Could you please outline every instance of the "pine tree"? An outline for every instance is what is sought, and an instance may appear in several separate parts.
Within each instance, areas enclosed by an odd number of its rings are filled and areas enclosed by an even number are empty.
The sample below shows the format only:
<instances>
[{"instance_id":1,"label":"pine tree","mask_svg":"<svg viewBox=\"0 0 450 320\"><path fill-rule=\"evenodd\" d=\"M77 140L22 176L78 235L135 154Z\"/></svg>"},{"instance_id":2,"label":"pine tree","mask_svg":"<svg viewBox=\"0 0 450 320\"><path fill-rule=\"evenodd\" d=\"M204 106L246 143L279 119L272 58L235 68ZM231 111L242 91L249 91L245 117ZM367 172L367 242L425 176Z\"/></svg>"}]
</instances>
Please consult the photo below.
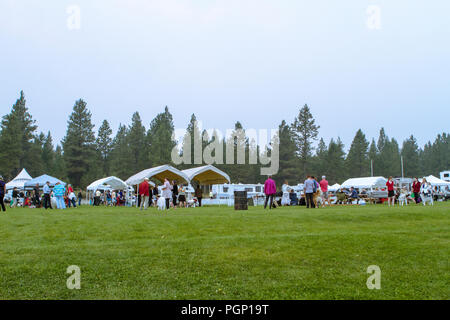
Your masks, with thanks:
<instances>
[{"instance_id":1,"label":"pine tree","mask_svg":"<svg viewBox=\"0 0 450 320\"><path fill-rule=\"evenodd\" d=\"M29 164L25 167L29 168L29 172L31 176L37 176L42 175L43 171L42 150L45 139L45 135L41 132L40 134L35 136L32 144L31 144L27 153L27 161Z\"/></svg>"},{"instance_id":2,"label":"pine tree","mask_svg":"<svg viewBox=\"0 0 450 320\"><path fill-rule=\"evenodd\" d=\"M174 129L173 118L169 111L167 105L164 112L157 115L150 124L150 127L147 133L147 137L148 153L147 157L151 167L167 164L171 164L172 162L171 156L172 150L176 145L176 141L174 139Z\"/></svg>"},{"instance_id":3,"label":"pine tree","mask_svg":"<svg viewBox=\"0 0 450 320\"><path fill-rule=\"evenodd\" d=\"M110 160L109 158L113 147L111 135L112 135L112 130L107 120L104 120L98 131L96 142L97 151L100 155L102 164L103 174L105 176L110 176L110 163L109 165Z\"/></svg>"},{"instance_id":4,"label":"pine tree","mask_svg":"<svg viewBox=\"0 0 450 320\"><path fill-rule=\"evenodd\" d=\"M368 159L368 151L369 143L361 129L359 129L356 134L351 145L346 161L347 170L348 174L352 177L364 177L369 176L370 170L370 162Z\"/></svg>"},{"instance_id":5,"label":"pine tree","mask_svg":"<svg viewBox=\"0 0 450 320\"><path fill-rule=\"evenodd\" d=\"M11 112L3 117L1 124L0 147L0 162L2 165L3 176L7 179L12 178L19 173L22 168L27 168L28 170L32 170L33 163L29 160L31 153L35 151L35 149L33 145L35 141L35 132L37 127L33 119L26 106L26 102L23 91L20 91L20 97L12 107Z\"/></svg>"},{"instance_id":6,"label":"pine tree","mask_svg":"<svg viewBox=\"0 0 450 320\"><path fill-rule=\"evenodd\" d=\"M119 127L115 137L114 137L112 145L113 145L110 156L110 168L111 174L125 180L137 172L132 172L129 167L128 164L131 160L129 151L127 138L128 130L125 125L119 125Z\"/></svg>"},{"instance_id":7,"label":"pine tree","mask_svg":"<svg viewBox=\"0 0 450 320\"><path fill-rule=\"evenodd\" d=\"M278 133L279 139L279 169L278 173L274 177L274 178L278 186L281 186L285 180L291 181L293 183L300 180L300 173L298 169L299 164L297 155L296 150L297 150L293 136L293 133L290 127L283 119L279 127Z\"/></svg>"},{"instance_id":8,"label":"pine tree","mask_svg":"<svg viewBox=\"0 0 450 320\"><path fill-rule=\"evenodd\" d=\"M369 148L368 157L369 163L371 167L370 168L371 171L373 167L373 176L377 176L378 174L375 169L375 162L377 161L378 157L378 150L374 139L373 138ZM372 175L372 172L371 173Z\"/></svg>"},{"instance_id":9,"label":"pine tree","mask_svg":"<svg viewBox=\"0 0 450 320\"><path fill-rule=\"evenodd\" d=\"M328 154L328 147L322 137L319 141L316 151L316 154L313 159L313 166L315 174L319 177L320 176L325 175L326 177L328 170L328 164L327 160ZM305 177L300 177L303 178Z\"/></svg>"},{"instance_id":10,"label":"pine tree","mask_svg":"<svg viewBox=\"0 0 450 320\"><path fill-rule=\"evenodd\" d=\"M129 165L132 172L136 173L146 168L146 157L147 153L146 136L146 131L138 112L135 112L132 117L132 122L128 130L127 136L129 155L130 153L130 160Z\"/></svg>"},{"instance_id":11,"label":"pine tree","mask_svg":"<svg viewBox=\"0 0 450 320\"><path fill-rule=\"evenodd\" d=\"M180 167L185 168L190 168L196 165L202 164L202 148L203 144L202 137L197 119L194 113L193 115L192 113L190 121L186 130L186 133L183 139L181 153L184 160L184 164Z\"/></svg>"},{"instance_id":12,"label":"pine tree","mask_svg":"<svg viewBox=\"0 0 450 320\"><path fill-rule=\"evenodd\" d=\"M95 141L94 126L91 121L91 112L87 109L86 104L82 99L75 102L72 113L69 118L66 135L62 142L64 154L63 155L67 171L67 176L74 186L79 187L87 185L92 177L87 175L91 168L95 166L95 157L96 151L94 143Z\"/></svg>"},{"instance_id":13,"label":"pine tree","mask_svg":"<svg viewBox=\"0 0 450 320\"><path fill-rule=\"evenodd\" d=\"M328 147L327 163L328 163L327 170L328 174L326 174L328 181L333 184L336 183L342 183L347 176L345 162L345 155L344 146L342 142L339 137L336 142L332 138Z\"/></svg>"},{"instance_id":14,"label":"pine tree","mask_svg":"<svg viewBox=\"0 0 450 320\"><path fill-rule=\"evenodd\" d=\"M55 175L55 153L53 145L53 143L50 131L49 130L44 140L42 147L41 157L43 165L43 168L44 172L50 175Z\"/></svg>"},{"instance_id":15,"label":"pine tree","mask_svg":"<svg viewBox=\"0 0 450 320\"><path fill-rule=\"evenodd\" d=\"M417 177L422 174L421 172L419 155L419 151L420 151L418 146L417 141L413 135L412 135L403 142L401 154L403 157L404 173L405 177Z\"/></svg>"},{"instance_id":16,"label":"pine tree","mask_svg":"<svg viewBox=\"0 0 450 320\"><path fill-rule=\"evenodd\" d=\"M66 165L64 160L62 148L60 145L57 145L55 152L54 164L53 175L66 182L68 178L67 173Z\"/></svg>"},{"instance_id":17,"label":"pine tree","mask_svg":"<svg viewBox=\"0 0 450 320\"><path fill-rule=\"evenodd\" d=\"M313 141L317 140L317 138L320 126L316 125L313 117L307 104L305 104L294 121L291 126L292 131L294 134L294 140L296 144L300 161L303 176L306 174L309 168L308 165L314 149L313 146Z\"/></svg>"}]
</instances>

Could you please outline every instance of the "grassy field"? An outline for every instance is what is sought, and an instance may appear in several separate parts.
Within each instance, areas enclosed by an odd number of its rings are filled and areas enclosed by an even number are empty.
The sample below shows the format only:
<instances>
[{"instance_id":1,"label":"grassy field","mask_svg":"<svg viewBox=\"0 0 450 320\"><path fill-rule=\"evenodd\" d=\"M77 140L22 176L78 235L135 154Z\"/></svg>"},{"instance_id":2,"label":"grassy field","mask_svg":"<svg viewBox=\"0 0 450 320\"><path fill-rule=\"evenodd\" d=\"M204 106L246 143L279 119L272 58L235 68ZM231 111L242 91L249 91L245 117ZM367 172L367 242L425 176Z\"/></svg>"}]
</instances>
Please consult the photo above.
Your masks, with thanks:
<instances>
[{"instance_id":1,"label":"grassy field","mask_svg":"<svg viewBox=\"0 0 450 320\"><path fill-rule=\"evenodd\" d=\"M37 209L8 209L7 213L0 212L0 299L450 299L450 203L440 203L432 207L414 206L390 208L382 205L361 207L353 206L308 210L304 207L282 208L270 211L252 207L247 211L236 211L228 207L207 207L192 209L178 209L163 213L153 208L143 212L133 208L98 208L84 207L62 211ZM66 270L70 264L81 267L81 290L69 290L66 286L67 275ZM381 290L369 290L366 285L368 265L378 265L381 269Z\"/></svg>"}]
</instances>

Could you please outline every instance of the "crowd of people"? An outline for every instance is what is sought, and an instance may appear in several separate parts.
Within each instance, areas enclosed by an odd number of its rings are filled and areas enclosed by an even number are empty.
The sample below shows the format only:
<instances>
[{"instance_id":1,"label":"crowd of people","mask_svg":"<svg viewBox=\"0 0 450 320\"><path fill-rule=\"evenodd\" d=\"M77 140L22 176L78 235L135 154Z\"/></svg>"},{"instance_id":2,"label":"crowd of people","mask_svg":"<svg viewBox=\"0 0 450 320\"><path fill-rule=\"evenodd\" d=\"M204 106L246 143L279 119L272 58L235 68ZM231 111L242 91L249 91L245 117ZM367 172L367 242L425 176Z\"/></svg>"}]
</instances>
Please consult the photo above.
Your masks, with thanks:
<instances>
[{"instance_id":1,"label":"crowd of people","mask_svg":"<svg viewBox=\"0 0 450 320\"><path fill-rule=\"evenodd\" d=\"M429 202L432 206L437 197L438 186L433 187L425 178L421 182L416 177L410 188L403 186L397 186L394 181L393 177L389 177L384 188L374 188L375 192L381 191L386 193L386 196L375 199L371 196L371 192L363 188L359 189L354 187L346 188L340 188L336 191L332 192L329 191L329 184L324 175L320 181L314 176L308 175L304 181L302 193L300 197L289 185L286 180L283 185L280 192L277 192L275 181L269 176L264 185L264 191L265 195L264 208L269 204L269 210L278 206L290 206L303 205L307 208L318 208L332 205L359 204L369 202L387 202L389 206L393 206L397 203L403 206L409 203L413 203L426 205ZM276 199L279 195L279 200Z\"/></svg>"},{"instance_id":2,"label":"crowd of people","mask_svg":"<svg viewBox=\"0 0 450 320\"><path fill-rule=\"evenodd\" d=\"M157 185L153 187L149 184L149 179L145 178L143 182L138 185L137 199L140 210L144 210L152 206L167 209L181 207L202 206L203 192L199 184L196 186L193 199L187 201L187 187L182 185L178 185L176 180L169 181L166 177L161 187L162 192L159 195L159 189Z\"/></svg>"},{"instance_id":3,"label":"crowd of people","mask_svg":"<svg viewBox=\"0 0 450 320\"><path fill-rule=\"evenodd\" d=\"M49 181L47 181L42 188L42 192L39 184L36 184L31 190L19 190L17 187L13 188L11 193L8 197L10 208L20 207L37 208L54 209L52 208L63 209L73 207L75 208L81 204L82 195L80 190L77 197L73 188L70 184L66 187L58 181L52 188ZM6 211L5 201L6 193L6 185L2 177L0 175L0 204L1 210Z\"/></svg>"}]
</instances>

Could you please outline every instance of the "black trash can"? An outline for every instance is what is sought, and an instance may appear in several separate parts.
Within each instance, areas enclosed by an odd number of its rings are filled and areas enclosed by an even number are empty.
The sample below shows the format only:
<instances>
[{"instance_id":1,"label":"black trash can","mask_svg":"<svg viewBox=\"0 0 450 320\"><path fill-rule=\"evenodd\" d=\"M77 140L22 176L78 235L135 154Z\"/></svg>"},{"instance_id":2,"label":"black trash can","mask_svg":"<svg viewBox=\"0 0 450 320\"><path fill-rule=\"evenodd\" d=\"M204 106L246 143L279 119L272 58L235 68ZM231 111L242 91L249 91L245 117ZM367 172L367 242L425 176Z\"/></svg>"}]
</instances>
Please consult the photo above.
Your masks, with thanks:
<instances>
[{"instance_id":1,"label":"black trash can","mask_svg":"<svg viewBox=\"0 0 450 320\"><path fill-rule=\"evenodd\" d=\"M247 195L247 191L234 191L234 206L235 210L248 210L248 204Z\"/></svg>"}]
</instances>

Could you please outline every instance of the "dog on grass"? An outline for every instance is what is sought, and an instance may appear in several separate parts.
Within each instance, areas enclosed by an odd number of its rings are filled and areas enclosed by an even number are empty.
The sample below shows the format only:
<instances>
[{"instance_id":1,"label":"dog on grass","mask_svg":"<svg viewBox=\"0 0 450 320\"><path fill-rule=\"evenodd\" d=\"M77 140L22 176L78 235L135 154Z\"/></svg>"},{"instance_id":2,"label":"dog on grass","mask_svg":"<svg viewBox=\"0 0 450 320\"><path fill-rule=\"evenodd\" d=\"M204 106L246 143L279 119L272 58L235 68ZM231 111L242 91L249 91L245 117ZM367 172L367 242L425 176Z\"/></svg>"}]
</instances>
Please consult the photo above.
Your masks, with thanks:
<instances>
[{"instance_id":1,"label":"dog on grass","mask_svg":"<svg viewBox=\"0 0 450 320\"><path fill-rule=\"evenodd\" d=\"M166 202L164 197L159 197L157 201L157 206L158 210L165 210L166 208Z\"/></svg>"}]
</instances>

